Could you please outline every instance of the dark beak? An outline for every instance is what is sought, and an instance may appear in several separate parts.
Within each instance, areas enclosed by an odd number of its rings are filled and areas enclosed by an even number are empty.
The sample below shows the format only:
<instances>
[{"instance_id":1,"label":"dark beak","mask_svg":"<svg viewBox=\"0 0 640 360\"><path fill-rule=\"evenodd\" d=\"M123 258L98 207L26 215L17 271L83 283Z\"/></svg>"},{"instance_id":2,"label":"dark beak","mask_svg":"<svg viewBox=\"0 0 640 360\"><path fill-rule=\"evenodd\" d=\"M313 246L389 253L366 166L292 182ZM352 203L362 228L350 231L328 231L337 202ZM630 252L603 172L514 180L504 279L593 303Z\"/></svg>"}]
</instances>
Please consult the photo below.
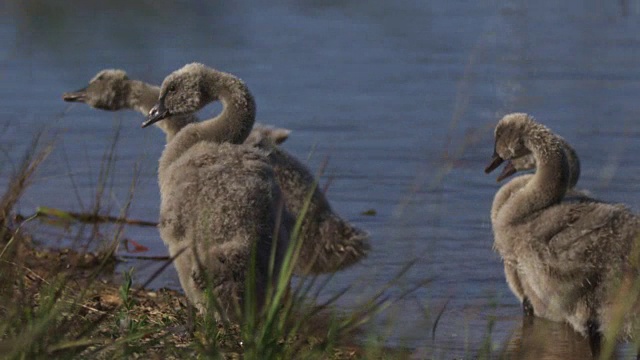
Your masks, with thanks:
<instances>
[{"instance_id":1,"label":"dark beak","mask_svg":"<svg viewBox=\"0 0 640 360\"><path fill-rule=\"evenodd\" d=\"M504 160L496 153L494 153L491 163L485 168L485 173L487 173L487 174L491 172L499 166Z\"/></svg>"},{"instance_id":2,"label":"dark beak","mask_svg":"<svg viewBox=\"0 0 640 360\"><path fill-rule=\"evenodd\" d=\"M146 119L142 124L142 128L144 128L155 123L168 117L169 115L168 111L165 109L163 104L162 103L158 103L150 110L148 115Z\"/></svg>"},{"instance_id":3,"label":"dark beak","mask_svg":"<svg viewBox=\"0 0 640 360\"><path fill-rule=\"evenodd\" d=\"M501 173L497 178L497 182L499 182L512 175L516 173L518 171L517 170L514 166L511 161L507 161L507 162Z\"/></svg>"},{"instance_id":4,"label":"dark beak","mask_svg":"<svg viewBox=\"0 0 640 360\"><path fill-rule=\"evenodd\" d=\"M64 101L71 102L85 102L86 98L86 88L82 88L84 89L76 90L78 91L64 93L62 97Z\"/></svg>"}]
</instances>

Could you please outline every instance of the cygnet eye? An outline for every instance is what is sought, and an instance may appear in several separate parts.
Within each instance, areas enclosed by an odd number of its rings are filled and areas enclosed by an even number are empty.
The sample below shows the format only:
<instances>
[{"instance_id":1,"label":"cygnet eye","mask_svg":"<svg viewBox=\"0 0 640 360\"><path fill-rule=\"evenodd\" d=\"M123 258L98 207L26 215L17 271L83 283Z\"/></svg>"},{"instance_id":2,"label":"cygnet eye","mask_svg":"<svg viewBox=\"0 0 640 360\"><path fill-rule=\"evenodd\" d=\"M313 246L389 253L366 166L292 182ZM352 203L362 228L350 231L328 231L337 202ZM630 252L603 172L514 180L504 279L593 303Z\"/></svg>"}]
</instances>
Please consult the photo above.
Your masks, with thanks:
<instances>
[{"instance_id":1,"label":"cygnet eye","mask_svg":"<svg viewBox=\"0 0 640 360\"><path fill-rule=\"evenodd\" d=\"M168 92L174 92L176 91L176 87L175 84L171 84L168 88Z\"/></svg>"}]
</instances>

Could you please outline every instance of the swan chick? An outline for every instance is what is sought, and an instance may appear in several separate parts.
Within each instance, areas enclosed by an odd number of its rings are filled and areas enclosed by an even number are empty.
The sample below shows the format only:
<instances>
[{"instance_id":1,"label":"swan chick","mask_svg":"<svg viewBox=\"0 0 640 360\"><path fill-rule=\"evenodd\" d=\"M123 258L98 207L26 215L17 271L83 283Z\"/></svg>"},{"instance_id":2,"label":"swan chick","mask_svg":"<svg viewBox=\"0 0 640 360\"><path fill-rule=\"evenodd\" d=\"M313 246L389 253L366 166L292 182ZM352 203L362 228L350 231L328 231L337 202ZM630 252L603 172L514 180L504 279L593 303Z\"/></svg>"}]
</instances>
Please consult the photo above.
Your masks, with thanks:
<instances>
[{"instance_id":1,"label":"swan chick","mask_svg":"<svg viewBox=\"0 0 640 360\"><path fill-rule=\"evenodd\" d=\"M492 208L492 226L494 234L494 249L499 253L510 272L507 276L511 288L519 287L520 294L530 301L536 315L555 321L565 321L581 334L589 336L593 352L598 353L601 336L620 330L618 338L637 340L637 334L640 329L638 293L629 285L639 281L640 267L638 263L638 240L640 232L640 219L624 205L604 203L594 199L577 202L563 201L570 181L570 166L561 138L527 114L515 113L503 117L496 126L494 156L485 172L491 172L504 162L509 162L532 154L538 167L533 175L516 177L500 188L496 194ZM618 301L631 297L629 302Z\"/></svg>"},{"instance_id":2,"label":"swan chick","mask_svg":"<svg viewBox=\"0 0 640 360\"><path fill-rule=\"evenodd\" d=\"M283 143L290 134L290 130L256 123L244 143L252 145L268 152L268 158L276 173L277 179L285 200L287 210L295 217L304 216L299 237L302 243L296 274L327 273L342 270L364 259L370 250L369 233L351 224L334 211L325 195L317 186L317 180L310 170L293 155L282 148L274 146ZM125 109L131 109L142 113L146 116L160 96L160 87L129 78L124 70L108 69L98 72L86 88L63 94L64 101L84 102L95 108L114 111ZM189 124L199 120L194 113L172 116L155 124L166 133L167 142L171 141L180 130Z\"/></svg>"},{"instance_id":3,"label":"swan chick","mask_svg":"<svg viewBox=\"0 0 640 360\"><path fill-rule=\"evenodd\" d=\"M268 159L275 172L278 184L283 194L287 211L294 217L303 216L299 236L302 245L296 266L296 273L301 274L335 272L352 265L366 257L370 249L368 233L351 224L334 212L325 196L317 187L317 181L306 166L284 150L269 143L268 141L258 141L257 146L268 153ZM160 93L160 101L165 96L169 96L164 102L175 101L174 105L164 105L162 101L149 112L149 120L142 125L147 126L163 116L190 115L202 108L202 96L214 96L206 93L199 93L197 86L188 73L172 82L176 84L166 89L166 94ZM228 126L218 121L214 126L216 130L210 134L215 137L225 133L225 141L236 143L247 136L242 134L247 130ZM170 97L174 89L179 87L187 89L194 95L190 97ZM223 103L237 101L236 106L243 107L241 100L220 98ZM225 109L220 116L225 116ZM171 106L173 110L167 110Z\"/></svg>"},{"instance_id":4,"label":"swan chick","mask_svg":"<svg viewBox=\"0 0 640 360\"><path fill-rule=\"evenodd\" d=\"M63 100L69 102L82 102L94 108L108 111L133 110L138 112L145 116L157 101L160 93L160 87L134 79L130 79L125 71L120 69L105 69L100 71L93 77L85 88L63 94ZM245 143L256 144L263 138L267 138L279 145L287 140L291 132L290 130L256 123ZM183 127L198 120L195 114L192 114L157 122L155 125L165 133L168 143Z\"/></svg>"},{"instance_id":5,"label":"swan chick","mask_svg":"<svg viewBox=\"0 0 640 360\"><path fill-rule=\"evenodd\" d=\"M161 203L159 227L161 236L172 257L182 286L189 300L203 313L209 311L206 293L209 288L218 304L215 316L234 319L245 303L245 280L250 267L252 252L255 253L255 285L256 301L259 307L265 302L269 284L277 277L289 239L290 218L283 210L283 200L272 169L264 153L254 147L242 144L251 131L255 118L255 102L249 90L241 80L233 75L216 70L194 62L174 72L163 81L158 102L150 111L144 127L156 122L190 114L214 101L222 101L223 111L217 117L185 126L165 148L160 159L158 174L161 196Z\"/></svg>"}]
</instances>

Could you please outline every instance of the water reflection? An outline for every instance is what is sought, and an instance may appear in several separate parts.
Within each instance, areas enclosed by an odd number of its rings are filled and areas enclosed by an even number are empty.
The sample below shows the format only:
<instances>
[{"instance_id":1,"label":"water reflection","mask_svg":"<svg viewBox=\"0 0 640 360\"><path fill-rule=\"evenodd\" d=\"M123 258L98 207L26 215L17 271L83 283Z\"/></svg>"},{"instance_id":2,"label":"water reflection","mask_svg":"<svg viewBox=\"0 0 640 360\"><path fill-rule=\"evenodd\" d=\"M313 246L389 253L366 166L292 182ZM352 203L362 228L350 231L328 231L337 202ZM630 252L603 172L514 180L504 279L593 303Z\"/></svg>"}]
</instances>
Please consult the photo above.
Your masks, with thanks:
<instances>
[{"instance_id":1,"label":"water reflection","mask_svg":"<svg viewBox=\"0 0 640 360\"><path fill-rule=\"evenodd\" d=\"M539 318L523 319L522 324L516 328L510 336L503 349L500 357L503 359L518 360L588 360L593 358L591 352L587 338L574 331L569 325L559 322L554 322Z\"/></svg>"},{"instance_id":2,"label":"water reflection","mask_svg":"<svg viewBox=\"0 0 640 360\"><path fill-rule=\"evenodd\" d=\"M507 320L498 317L491 320L485 320L484 325L480 322L469 324L477 332L483 332L483 336L475 340L458 329L458 335L462 337L457 339L438 336L429 341L427 332L425 332L425 346L417 349L412 353L411 359L466 359L470 358L477 359L528 360L595 360L591 353L590 347L587 338L576 332L566 323L550 321L542 318L516 319L508 318L513 325L510 333L504 338L497 334L495 324ZM626 353L627 348L622 348L612 357L618 360L620 353ZM492 315L484 318L491 319Z\"/></svg>"}]
</instances>

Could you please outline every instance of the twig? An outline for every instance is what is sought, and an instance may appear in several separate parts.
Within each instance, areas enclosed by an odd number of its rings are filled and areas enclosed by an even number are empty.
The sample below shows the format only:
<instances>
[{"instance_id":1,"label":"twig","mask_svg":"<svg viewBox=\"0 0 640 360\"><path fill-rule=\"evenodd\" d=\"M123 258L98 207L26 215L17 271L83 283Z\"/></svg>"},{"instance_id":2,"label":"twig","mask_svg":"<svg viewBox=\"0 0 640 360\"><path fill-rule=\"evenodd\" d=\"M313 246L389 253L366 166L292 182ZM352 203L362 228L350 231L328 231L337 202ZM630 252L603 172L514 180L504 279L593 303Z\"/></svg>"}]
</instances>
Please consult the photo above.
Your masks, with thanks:
<instances>
[{"instance_id":1,"label":"twig","mask_svg":"<svg viewBox=\"0 0 640 360\"><path fill-rule=\"evenodd\" d=\"M148 260L153 260L164 261L172 259L168 256L155 256L135 255L118 255L118 257L126 259Z\"/></svg>"},{"instance_id":2,"label":"twig","mask_svg":"<svg viewBox=\"0 0 640 360\"><path fill-rule=\"evenodd\" d=\"M438 313L435 319L432 329L432 341L435 341L436 334L436 330L439 322L447 307L451 299L452 298L448 298Z\"/></svg>"},{"instance_id":3,"label":"twig","mask_svg":"<svg viewBox=\"0 0 640 360\"><path fill-rule=\"evenodd\" d=\"M44 278L28 267L24 265L18 264L14 262L6 260L0 260L0 261L17 267L21 267L21 268L29 273L27 276L31 275L36 279L48 285L52 284ZM92 307L84 304L77 303L77 302L65 299L60 299L67 303L72 305L76 305L84 308L88 310L103 314L106 314L106 312Z\"/></svg>"},{"instance_id":4,"label":"twig","mask_svg":"<svg viewBox=\"0 0 640 360\"><path fill-rule=\"evenodd\" d=\"M172 264L175 259L176 258L182 254L187 248L185 247L180 250L172 257L167 260L161 267L148 278L146 282L138 288L143 289L147 288L150 283L165 270L168 266Z\"/></svg>"},{"instance_id":5,"label":"twig","mask_svg":"<svg viewBox=\"0 0 640 360\"><path fill-rule=\"evenodd\" d=\"M106 215L102 215L90 213L79 213L66 211L54 208L40 206L36 210L36 214L33 216L42 217L56 218L64 220L77 221L85 223L116 223L133 225L144 226L158 226L157 222L133 219Z\"/></svg>"},{"instance_id":6,"label":"twig","mask_svg":"<svg viewBox=\"0 0 640 360\"><path fill-rule=\"evenodd\" d=\"M50 285L50 283L45 279L39 275L34 271L28 267L24 265L18 264L14 262L2 259L0 259L3 262L17 267L21 267L28 272L38 280Z\"/></svg>"}]
</instances>

